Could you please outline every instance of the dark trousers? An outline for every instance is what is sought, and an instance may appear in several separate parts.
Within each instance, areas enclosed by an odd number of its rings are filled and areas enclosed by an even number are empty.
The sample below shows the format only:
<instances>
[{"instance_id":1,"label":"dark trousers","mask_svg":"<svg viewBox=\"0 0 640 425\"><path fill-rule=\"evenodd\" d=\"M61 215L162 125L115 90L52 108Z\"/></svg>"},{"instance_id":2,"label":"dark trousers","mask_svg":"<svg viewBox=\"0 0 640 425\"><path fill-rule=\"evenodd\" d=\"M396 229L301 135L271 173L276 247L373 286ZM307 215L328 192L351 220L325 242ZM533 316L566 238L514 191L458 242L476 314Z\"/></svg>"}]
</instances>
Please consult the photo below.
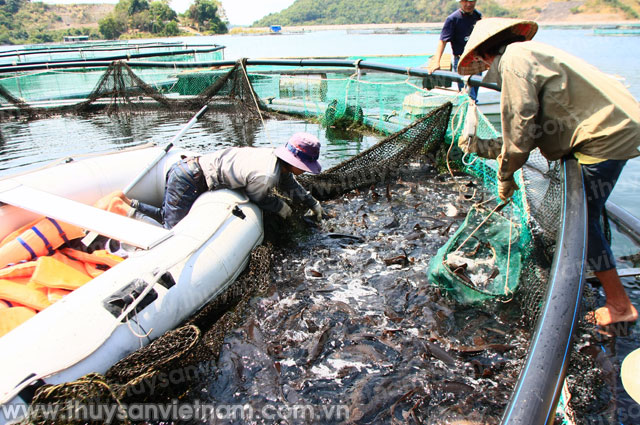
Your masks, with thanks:
<instances>
[{"instance_id":1,"label":"dark trousers","mask_svg":"<svg viewBox=\"0 0 640 425\"><path fill-rule=\"evenodd\" d=\"M581 166L582 170L587 200L588 224L587 258L590 268L595 271L605 271L616 267L615 259L609 244L604 235L601 224L601 215L606 202L613 189L622 170L627 161L625 160L607 160L599 163Z\"/></svg>"},{"instance_id":2,"label":"dark trousers","mask_svg":"<svg viewBox=\"0 0 640 425\"><path fill-rule=\"evenodd\" d=\"M167 174L167 178L163 200L162 207L158 208L148 204L140 203L137 209L138 212L152 218L163 225L164 228L170 229L176 225L180 220L186 216L198 196L207 190L207 186L204 176L196 158L184 158L172 165Z\"/></svg>"}]
</instances>

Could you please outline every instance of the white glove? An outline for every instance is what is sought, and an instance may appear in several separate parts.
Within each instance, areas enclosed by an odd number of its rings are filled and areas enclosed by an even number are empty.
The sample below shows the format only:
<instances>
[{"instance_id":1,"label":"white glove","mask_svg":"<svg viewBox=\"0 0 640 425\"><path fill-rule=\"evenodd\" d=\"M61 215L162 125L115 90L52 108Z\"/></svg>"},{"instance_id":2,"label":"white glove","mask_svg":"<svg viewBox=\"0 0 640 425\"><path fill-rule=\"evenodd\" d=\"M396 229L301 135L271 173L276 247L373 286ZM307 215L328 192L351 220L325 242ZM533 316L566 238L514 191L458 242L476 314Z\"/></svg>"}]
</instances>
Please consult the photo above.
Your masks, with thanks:
<instances>
[{"instance_id":1,"label":"white glove","mask_svg":"<svg viewBox=\"0 0 640 425\"><path fill-rule=\"evenodd\" d=\"M277 214L284 219L286 219L291 215L292 211L292 210L286 202L281 203L283 204L279 211L278 210Z\"/></svg>"},{"instance_id":2,"label":"white glove","mask_svg":"<svg viewBox=\"0 0 640 425\"><path fill-rule=\"evenodd\" d=\"M319 201L313 207L312 205L311 210L317 221L318 221L322 220L324 213L324 212Z\"/></svg>"}]
</instances>

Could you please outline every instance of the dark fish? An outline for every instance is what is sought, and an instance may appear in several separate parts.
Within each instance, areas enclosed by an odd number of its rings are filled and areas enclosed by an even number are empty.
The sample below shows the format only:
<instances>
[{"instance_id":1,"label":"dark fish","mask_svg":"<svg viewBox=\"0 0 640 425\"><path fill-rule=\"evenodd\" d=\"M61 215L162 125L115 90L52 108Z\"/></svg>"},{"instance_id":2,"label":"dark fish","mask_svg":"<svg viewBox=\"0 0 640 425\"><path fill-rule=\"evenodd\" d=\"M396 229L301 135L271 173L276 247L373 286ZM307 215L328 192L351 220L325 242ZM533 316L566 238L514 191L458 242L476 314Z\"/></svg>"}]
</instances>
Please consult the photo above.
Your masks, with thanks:
<instances>
[{"instance_id":1,"label":"dark fish","mask_svg":"<svg viewBox=\"0 0 640 425\"><path fill-rule=\"evenodd\" d=\"M364 243L365 239L361 237L355 235L336 233L328 233L327 236L332 239L336 239L353 241L355 242Z\"/></svg>"},{"instance_id":2,"label":"dark fish","mask_svg":"<svg viewBox=\"0 0 640 425\"><path fill-rule=\"evenodd\" d=\"M388 317L388 318L391 322L398 323L404 320L403 317L401 317L394 312L390 307L385 308L384 314Z\"/></svg>"},{"instance_id":3,"label":"dark fish","mask_svg":"<svg viewBox=\"0 0 640 425\"><path fill-rule=\"evenodd\" d=\"M375 363L384 361L388 361L388 358L379 352L374 348L370 345L362 343L352 345L345 347L345 351L349 352L363 355L371 361Z\"/></svg>"},{"instance_id":4,"label":"dark fish","mask_svg":"<svg viewBox=\"0 0 640 425\"><path fill-rule=\"evenodd\" d=\"M635 254L623 256L620 257L621 261L622 260L631 262L635 264L636 263L640 263L640 252Z\"/></svg>"},{"instance_id":5,"label":"dark fish","mask_svg":"<svg viewBox=\"0 0 640 425\"><path fill-rule=\"evenodd\" d=\"M447 393L452 393L458 395L461 393L466 393L473 392L474 388L467 384L461 382L455 381L445 381L441 386L441 390Z\"/></svg>"},{"instance_id":6,"label":"dark fish","mask_svg":"<svg viewBox=\"0 0 640 425\"><path fill-rule=\"evenodd\" d=\"M433 222L429 227L428 225L427 230L434 230L439 229L447 225L447 222L440 220L439 219L430 217L429 220L431 220Z\"/></svg>"},{"instance_id":7,"label":"dark fish","mask_svg":"<svg viewBox=\"0 0 640 425\"><path fill-rule=\"evenodd\" d=\"M484 345L464 346L451 346L452 350L466 354L473 354L485 351L494 351L502 354L515 348L515 345L509 344L482 344Z\"/></svg>"},{"instance_id":8,"label":"dark fish","mask_svg":"<svg viewBox=\"0 0 640 425\"><path fill-rule=\"evenodd\" d=\"M464 266L457 266L454 270L452 266L452 272L459 278L469 285L475 286L474 282L467 276L465 272L467 264L464 264Z\"/></svg>"},{"instance_id":9,"label":"dark fish","mask_svg":"<svg viewBox=\"0 0 640 425\"><path fill-rule=\"evenodd\" d=\"M332 310L342 311L343 312L351 316L353 316L357 314L356 310L354 309L346 303L341 301L336 301L332 303Z\"/></svg>"},{"instance_id":10,"label":"dark fish","mask_svg":"<svg viewBox=\"0 0 640 425\"><path fill-rule=\"evenodd\" d=\"M494 268L492 271L491 275L489 276L489 280L493 279L499 275L500 271L498 268Z\"/></svg>"},{"instance_id":11,"label":"dark fish","mask_svg":"<svg viewBox=\"0 0 640 425\"><path fill-rule=\"evenodd\" d=\"M436 344L429 341L423 341L425 348L430 355L442 361L448 365L455 365L456 359L451 355L444 349Z\"/></svg>"},{"instance_id":12,"label":"dark fish","mask_svg":"<svg viewBox=\"0 0 640 425\"><path fill-rule=\"evenodd\" d=\"M451 222L450 222L448 226L442 231L440 233L441 236L444 236L448 234L451 228L454 223L453 221Z\"/></svg>"},{"instance_id":13,"label":"dark fish","mask_svg":"<svg viewBox=\"0 0 640 425\"><path fill-rule=\"evenodd\" d=\"M396 228L399 226L399 223L396 216L395 215L391 217L391 219L385 221L383 225L383 228L387 229Z\"/></svg>"},{"instance_id":14,"label":"dark fish","mask_svg":"<svg viewBox=\"0 0 640 425\"><path fill-rule=\"evenodd\" d=\"M251 341L253 341L256 346L261 349L265 349L265 339L263 334L254 320L251 320L247 328L247 333Z\"/></svg>"},{"instance_id":15,"label":"dark fish","mask_svg":"<svg viewBox=\"0 0 640 425\"><path fill-rule=\"evenodd\" d=\"M409 260L406 254L402 255L386 259L383 259L385 265L389 266L390 265L396 264L404 266L408 265L410 261Z\"/></svg>"},{"instance_id":16,"label":"dark fish","mask_svg":"<svg viewBox=\"0 0 640 425\"><path fill-rule=\"evenodd\" d=\"M306 363L309 364L313 363L316 359L322 352L325 344L328 339L329 335L329 327L325 326L323 329L318 332L313 343L309 352Z\"/></svg>"},{"instance_id":17,"label":"dark fish","mask_svg":"<svg viewBox=\"0 0 640 425\"><path fill-rule=\"evenodd\" d=\"M425 234L424 233L420 231L416 231L416 232L411 233L406 236L406 240L415 240L423 238Z\"/></svg>"}]
</instances>

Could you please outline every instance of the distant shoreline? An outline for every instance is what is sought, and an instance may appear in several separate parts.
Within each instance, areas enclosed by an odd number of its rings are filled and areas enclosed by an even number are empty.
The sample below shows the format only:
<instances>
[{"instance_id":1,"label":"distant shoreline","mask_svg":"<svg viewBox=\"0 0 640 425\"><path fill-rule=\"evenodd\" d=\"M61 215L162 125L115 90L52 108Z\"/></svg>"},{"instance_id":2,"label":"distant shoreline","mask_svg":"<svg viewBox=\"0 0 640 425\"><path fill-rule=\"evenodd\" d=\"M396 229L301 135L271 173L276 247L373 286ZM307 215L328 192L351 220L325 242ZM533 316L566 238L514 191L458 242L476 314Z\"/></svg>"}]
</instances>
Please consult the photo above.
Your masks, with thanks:
<instances>
[{"instance_id":1,"label":"distant shoreline","mask_svg":"<svg viewBox=\"0 0 640 425\"><path fill-rule=\"evenodd\" d=\"M333 25L314 25L292 26L282 26L281 32L285 33L298 32L326 31L331 30L392 30L396 29L401 30L431 30L441 28L444 22L436 23L401 23L379 24L355 24ZM585 29L612 26L622 26L629 25L640 26L640 20L614 20L572 21L537 21L540 27ZM238 32L270 32L270 27L233 27Z\"/></svg>"}]
</instances>

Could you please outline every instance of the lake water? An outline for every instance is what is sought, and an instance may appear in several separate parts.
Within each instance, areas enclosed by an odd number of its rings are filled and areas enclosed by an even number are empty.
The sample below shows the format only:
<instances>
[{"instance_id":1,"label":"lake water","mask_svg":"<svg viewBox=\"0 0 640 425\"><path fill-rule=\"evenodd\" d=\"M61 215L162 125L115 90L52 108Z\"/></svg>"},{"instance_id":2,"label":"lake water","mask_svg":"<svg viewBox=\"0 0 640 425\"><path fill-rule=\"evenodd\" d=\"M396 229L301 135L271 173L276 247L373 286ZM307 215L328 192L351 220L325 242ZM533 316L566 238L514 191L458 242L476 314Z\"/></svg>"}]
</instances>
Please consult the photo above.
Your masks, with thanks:
<instances>
[{"instance_id":1,"label":"lake water","mask_svg":"<svg viewBox=\"0 0 640 425\"><path fill-rule=\"evenodd\" d=\"M232 60L245 57L254 59L259 58L360 56L389 55L416 55L432 53L440 36L432 34L378 34L350 33L345 30L303 32L298 34L263 35L233 35L190 37L182 39L191 44L217 43L225 46L225 59ZM535 37L536 41L544 42L567 51L583 59L606 73L622 78L625 84L636 99L640 99L640 36L607 36L595 35L591 29L558 29L541 27ZM635 159L628 163L610 199L640 217L640 204L636 200L640 178L640 159Z\"/></svg>"},{"instance_id":2,"label":"lake water","mask_svg":"<svg viewBox=\"0 0 640 425\"><path fill-rule=\"evenodd\" d=\"M93 117L89 120L59 118L34 121L30 123L12 122L0 124L0 129L3 137L0 141L0 176L63 156L109 150L120 147L133 146L149 140L164 145L190 117L158 116L134 116L118 119ZM429 54L434 50L439 36L428 34L360 34L343 31L320 31L297 34L195 37L183 38L190 44L216 43L226 46L225 59L256 58L399 55ZM312 131L323 140L323 156L329 165L377 142L376 137L350 135L330 136L316 126L296 119L285 126L267 122L267 131L230 118L208 118L203 125L197 125L180 141L180 146L202 151L229 144L262 146L270 144L272 140L283 140L294 131ZM541 28L535 39L573 53L605 72L622 78L635 98L640 100L640 37L595 36L591 30L568 30ZM640 217L640 205L637 201L638 183L640 176L640 158L628 163L612 196L612 201ZM619 233L614 233L614 252L618 256L638 253L638 248ZM616 350L619 359L638 345L638 336L631 340L621 340ZM630 282L628 289L636 305L640 307L640 290ZM335 140L336 136L344 143L324 143Z\"/></svg>"}]
</instances>

